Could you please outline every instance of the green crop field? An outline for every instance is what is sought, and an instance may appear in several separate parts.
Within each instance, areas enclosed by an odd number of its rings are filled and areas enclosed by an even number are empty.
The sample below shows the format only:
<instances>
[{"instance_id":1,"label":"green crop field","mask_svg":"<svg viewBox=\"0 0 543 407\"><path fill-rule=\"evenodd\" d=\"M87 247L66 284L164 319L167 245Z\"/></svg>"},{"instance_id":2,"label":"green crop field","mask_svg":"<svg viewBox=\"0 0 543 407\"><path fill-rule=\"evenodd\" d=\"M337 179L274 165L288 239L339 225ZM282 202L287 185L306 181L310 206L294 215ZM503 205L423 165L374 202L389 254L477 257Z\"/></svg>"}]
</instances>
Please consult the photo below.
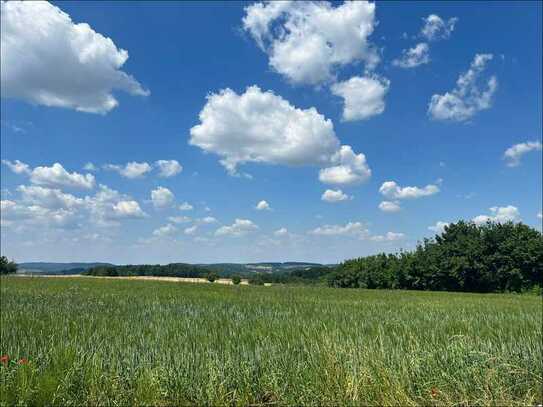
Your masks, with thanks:
<instances>
[{"instance_id":1,"label":"green crop field","mask_svg":"<svg viewBox=\"0 0 543 407\"><path fill-rule=\"evenodd\" d=\"M1 279L1 335L0 354L4 356L1 365L1 405L135 405L240 404L465 405L536 405L542 402L542 297L527 295L438 293L434 292L390 291L284 286L265 287L178 283L154 281L128 281L91 278L28 278L9 277Z\"/></svg>"}]
</instances>

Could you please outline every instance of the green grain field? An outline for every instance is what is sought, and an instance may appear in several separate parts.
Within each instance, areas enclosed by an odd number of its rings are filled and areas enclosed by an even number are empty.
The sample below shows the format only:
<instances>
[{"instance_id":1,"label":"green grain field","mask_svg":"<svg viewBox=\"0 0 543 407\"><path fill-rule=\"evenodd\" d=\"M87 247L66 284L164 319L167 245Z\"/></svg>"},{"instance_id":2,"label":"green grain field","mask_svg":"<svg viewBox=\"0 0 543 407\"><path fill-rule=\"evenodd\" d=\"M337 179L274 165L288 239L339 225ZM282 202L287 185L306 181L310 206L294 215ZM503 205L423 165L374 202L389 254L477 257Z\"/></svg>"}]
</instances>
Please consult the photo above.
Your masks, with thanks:
<instances>
[{"instance_id":1,"label":"green grain field","mask_svg":"<svg viewBox=\"0 0 543 407\"><path fill-rule=\"evenodd\" d=\"M30 278L9 277L1 279L1 335L0 354L10 356L1 365L1 405L160 405L292 405L296 404L373 405L536 405L542 402L542 298L530 295L476 294L371 290L284 286L261 287L145 281L110 280L95 278Z\"/></svg>"}]
</instances>

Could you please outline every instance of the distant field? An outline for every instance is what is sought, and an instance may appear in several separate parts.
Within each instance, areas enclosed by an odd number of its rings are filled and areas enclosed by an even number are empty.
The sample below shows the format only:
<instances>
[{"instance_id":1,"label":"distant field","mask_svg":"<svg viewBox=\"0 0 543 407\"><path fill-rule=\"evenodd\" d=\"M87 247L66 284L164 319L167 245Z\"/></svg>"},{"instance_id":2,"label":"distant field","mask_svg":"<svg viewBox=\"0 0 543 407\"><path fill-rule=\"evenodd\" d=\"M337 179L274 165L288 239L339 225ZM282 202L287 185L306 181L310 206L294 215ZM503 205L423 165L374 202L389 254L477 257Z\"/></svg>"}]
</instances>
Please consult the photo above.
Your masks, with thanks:
<instances>
[{"instance_id":1,"label":"distant field","mask_svg":"<svg viewBox=\"0 0 543 407\"><path fill-rule=\"evenodd\" d=\"M11 360L0 363L1 381L0 404L44 405L299 404L410 405L536 405L542 402L542 298L528 295L469 294L402 291L380 291L284 286L265 287L82 278L28 278L8 277L1 279L1 332L0 355L8 355Z\"/></svg>"}]
</instances>

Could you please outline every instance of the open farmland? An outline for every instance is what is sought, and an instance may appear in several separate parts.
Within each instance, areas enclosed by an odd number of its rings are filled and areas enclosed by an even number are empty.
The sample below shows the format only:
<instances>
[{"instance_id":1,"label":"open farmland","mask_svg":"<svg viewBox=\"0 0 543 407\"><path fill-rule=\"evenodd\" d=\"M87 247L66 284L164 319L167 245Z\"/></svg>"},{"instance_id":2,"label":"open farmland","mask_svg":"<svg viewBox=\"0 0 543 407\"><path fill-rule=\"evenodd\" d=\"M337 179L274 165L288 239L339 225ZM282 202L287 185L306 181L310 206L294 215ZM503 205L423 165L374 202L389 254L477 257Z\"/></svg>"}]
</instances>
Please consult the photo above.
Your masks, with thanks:
<instances>
[{"instance_id":1,"label":"open farmland","mask_svg":"<svg viewBox=\"0 0 543 407\"><path fill-rule=\"evenodd\" d=\"M7 277L1 279L1 354L10 357L1 364L1 404L105 405L242 404L468 405L536 405L542 401L542 314L540 297L528 295L446 293L402 291L385 291L283 286L263 287L89 278L27 278Z\"/></svg>"}]
</instances>

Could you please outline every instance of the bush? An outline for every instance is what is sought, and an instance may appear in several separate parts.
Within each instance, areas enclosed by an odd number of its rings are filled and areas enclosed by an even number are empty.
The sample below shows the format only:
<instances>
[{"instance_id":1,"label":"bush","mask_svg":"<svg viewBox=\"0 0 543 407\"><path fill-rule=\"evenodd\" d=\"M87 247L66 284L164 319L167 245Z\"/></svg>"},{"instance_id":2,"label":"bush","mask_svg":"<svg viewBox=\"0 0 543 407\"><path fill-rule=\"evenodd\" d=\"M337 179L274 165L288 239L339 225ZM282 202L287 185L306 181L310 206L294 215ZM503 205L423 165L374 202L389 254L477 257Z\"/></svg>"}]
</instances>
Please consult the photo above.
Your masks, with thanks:
<instances>
[{"instance_id":1,"label":"bush","mask_svg":"<svg viewBox=\"0 0 543 407\"><path fill-rule=\"evenodd\" d=\"M214 272L210 272L207 276L207 280L212 283L218 279L218 274Z\"/></svg>"},{"instance_id":2,"label":"bush","mask_svg":"<svg viewBox=\"0 0 543 407\"><path fill-rule=\"evenodd\" d=\"M241 277L238 275L234 275L233 277L232 275L232 280L233 284L237 285L240 284L241 280Z\"/></svg>"},{"instance_id":3,"label":"bush","mask_svg":"<svg viewBox=\"0 0 543 407\"><path fill-rule=\"evenodd\" d=\"M17 265L14 261L9 261L7 257L5 256L0 256L0 274L9 274L16 273L17 269Z\"/></svg>"},{"instance_id":4,"label":"bush","mask_svg":"<svg viewBox=\"0 0 543 407\"><path fill-rule=\"evenodd\" d=\"M264 285L265 281L265 280L262 274L258 273L250 278L249 279L249 284L254 285Z\"/></svg>"}]
</instances>

